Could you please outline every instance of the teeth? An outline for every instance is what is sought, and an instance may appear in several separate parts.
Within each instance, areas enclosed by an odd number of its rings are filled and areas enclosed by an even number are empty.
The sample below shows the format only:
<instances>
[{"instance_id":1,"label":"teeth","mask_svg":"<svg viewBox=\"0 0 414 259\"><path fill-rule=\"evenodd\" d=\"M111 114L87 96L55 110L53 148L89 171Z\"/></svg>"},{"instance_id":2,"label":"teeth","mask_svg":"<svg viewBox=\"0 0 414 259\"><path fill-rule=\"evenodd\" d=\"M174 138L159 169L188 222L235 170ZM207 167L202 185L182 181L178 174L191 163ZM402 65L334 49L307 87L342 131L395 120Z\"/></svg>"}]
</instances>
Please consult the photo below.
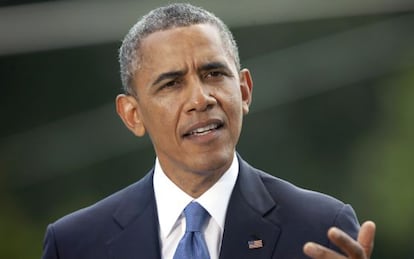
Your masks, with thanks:
<instances>
[{"instance_id":1,"label":"teeth","mask_svg":"<svg viewBox=\"0 0 414 259\"><path fill-rule=\"evenodd\" d=\"M218 126L218 124L214 123L215 124L211 124L205 127L198 128L192 131L190 134L199 134L206 133L211 130L216 129Z\"/></svg>"}]
</instances>

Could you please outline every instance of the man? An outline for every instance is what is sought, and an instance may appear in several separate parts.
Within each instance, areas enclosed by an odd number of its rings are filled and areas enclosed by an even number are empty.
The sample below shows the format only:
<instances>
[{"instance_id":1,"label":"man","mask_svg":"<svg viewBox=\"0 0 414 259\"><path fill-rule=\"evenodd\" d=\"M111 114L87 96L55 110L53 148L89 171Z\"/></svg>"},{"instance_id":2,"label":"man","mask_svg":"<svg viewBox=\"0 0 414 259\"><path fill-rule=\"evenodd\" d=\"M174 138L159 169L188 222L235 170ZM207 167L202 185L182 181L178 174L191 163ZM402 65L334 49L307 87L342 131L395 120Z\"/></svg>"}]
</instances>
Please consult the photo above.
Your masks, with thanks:
<instances>
[{"instance_id":1,"label":"man","mask_svg":"<svg viewBox=\"0 0 414 259\"><path fill-rule=\"evenodd\" d=\"M369 258L372 250L375 226L372 222L365 223L360 229L352 208L329 196L301 189L258 170L247 164L235 151L241 129L243 116L248 113L252 95L252 80L248 69L241 69L236 45L230 32L221 20L205 10L186 4L173 4L152 11L133 26L125 38L120 51L121 76L125 92L116 98L117 111L126 126L138 137L148 133L153 144L157 158L153 169L140 181L93 205L62 218L48 227L45 239L43 258L79 259L84 258L304 258L345 258L341 253L350 258Z\"/></svg>"}]
</instances>

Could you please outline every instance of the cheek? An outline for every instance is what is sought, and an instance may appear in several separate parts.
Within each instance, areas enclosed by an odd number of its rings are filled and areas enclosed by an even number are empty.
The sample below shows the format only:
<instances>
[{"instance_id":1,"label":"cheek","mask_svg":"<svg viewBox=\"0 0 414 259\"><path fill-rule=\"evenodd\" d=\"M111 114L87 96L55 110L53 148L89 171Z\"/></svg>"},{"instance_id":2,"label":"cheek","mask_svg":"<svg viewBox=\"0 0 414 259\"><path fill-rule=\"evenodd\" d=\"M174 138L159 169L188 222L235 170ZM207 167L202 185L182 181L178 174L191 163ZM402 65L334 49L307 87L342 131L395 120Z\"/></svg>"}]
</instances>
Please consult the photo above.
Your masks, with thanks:
<instances>
[{"instance_id":1,"label":"cheek","mask_svg":"<svg viewBox=\"0 0 414 259\"><path fill-rule=\"evenodd\" d=\"M227 118L230 129L232 133L232 135L237 135L240 133L242 121L243 113L242 104L240 95L236 93L232 93L221 97L220 103L221 107Z\"/></svg>"},{"instance_id":2,"label":"cheek","mask_svg":"<svg viewBox=\"0 0 414 259\"><path fill-rule=\"evenodd\" d=\"M156 103L146 106L151 108L145 110L145 117L148 119L143 123L145 123L148 131L153 135L158 134L162 134L162 136L157 136L157 138L161 138L169 133L171 136L171 132L175 132L177 121L178 112L177 105L172 102L160 101Z\"/></svg>"},{"instance_id":3,"label":"cheek","mask_svg":"<svg viewBox=\"0 0 414 259\"><path fill-rule=\"evenodd\" d=\"M222 105L223 107L226 111L227 112L232 114L232 116L240 116L242 113L242 107L241 96L240 92L234 91L229 91L222 95L221 100Z\"/></svg>"}]
</instances>

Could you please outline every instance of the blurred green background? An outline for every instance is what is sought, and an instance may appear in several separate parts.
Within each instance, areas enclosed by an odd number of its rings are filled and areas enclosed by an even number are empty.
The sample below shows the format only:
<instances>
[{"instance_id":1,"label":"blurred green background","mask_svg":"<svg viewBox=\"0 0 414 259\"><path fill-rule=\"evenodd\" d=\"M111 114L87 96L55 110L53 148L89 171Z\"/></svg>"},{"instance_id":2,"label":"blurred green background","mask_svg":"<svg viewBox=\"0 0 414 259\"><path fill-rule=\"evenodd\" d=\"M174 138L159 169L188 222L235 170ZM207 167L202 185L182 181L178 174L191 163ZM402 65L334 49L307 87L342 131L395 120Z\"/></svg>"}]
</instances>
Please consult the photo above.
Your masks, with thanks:
<instances>
[{"instance_id":1,"label":"blurred green background","mask_svg":"<svg viewBox=\"0 0 414 259\"><path fill-rule=\"evenodd\" d=\"M414 9L410 1L350 1L334 4L313 0L305 3L291 1L252 3L245 1L214 2L191 1L212 11L229 24L238 42L243 66L250 68L255 83L251 113L246 117L238 151L251 164L298 185L332 195L353 206L361 221L372 219L377 223L376 247L373 258L414 258L414 249L411 235L414 230L414 173ZM41 3L28 3L40 1L1 1L0 6L0 106L1 123L0 132L0 258L40 258L43 238L47 224L68 213L88 205L141 178L154 164L154 154L148 138L137 139L125 128L115 112L114 99L121 86L118 72L117 51L122 38L134 21L147 11L162 4L161 1L120 2L106 1L99 3L91 1L45 1Z\"/></svg>"}]
</instances>

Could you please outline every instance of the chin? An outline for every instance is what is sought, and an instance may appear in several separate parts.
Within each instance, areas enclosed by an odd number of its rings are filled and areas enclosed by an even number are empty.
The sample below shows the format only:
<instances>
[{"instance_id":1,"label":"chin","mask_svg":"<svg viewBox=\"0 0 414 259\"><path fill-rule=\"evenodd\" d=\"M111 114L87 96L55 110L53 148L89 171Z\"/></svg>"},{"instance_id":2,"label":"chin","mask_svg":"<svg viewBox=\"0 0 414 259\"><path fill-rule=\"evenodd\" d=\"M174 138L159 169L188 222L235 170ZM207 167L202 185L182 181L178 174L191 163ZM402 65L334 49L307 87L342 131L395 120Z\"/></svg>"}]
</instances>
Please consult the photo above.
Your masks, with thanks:
<instances>
[{"instance_id":1,"label":"chin","mask_svg":"<svg viewBox=\"0 0 414 259\"><path fill-rule=\"evenodd\" d=\"M203 156L200 156L196 158L193 157L193 168L197 173L202 174L214 172L219 172L224 173L230 166L232 162L233 158L234 151L230 152L210 153L209 153Z\"/></svg>"}]
</instances>

